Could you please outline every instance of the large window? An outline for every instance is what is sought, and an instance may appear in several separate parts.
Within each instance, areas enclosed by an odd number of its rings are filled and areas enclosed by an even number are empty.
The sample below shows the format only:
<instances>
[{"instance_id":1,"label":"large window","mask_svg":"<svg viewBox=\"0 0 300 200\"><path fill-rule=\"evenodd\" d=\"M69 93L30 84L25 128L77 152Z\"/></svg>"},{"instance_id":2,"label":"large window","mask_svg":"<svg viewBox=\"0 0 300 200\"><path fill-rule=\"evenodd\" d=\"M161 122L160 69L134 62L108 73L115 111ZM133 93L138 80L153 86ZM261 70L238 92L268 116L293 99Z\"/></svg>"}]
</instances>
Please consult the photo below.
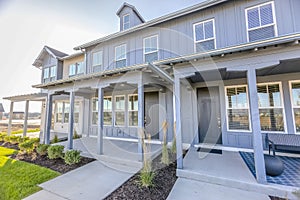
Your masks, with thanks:
<instances>
[{"instance_id":1,"label":"large window","mask_svg":"<svg viewBox=\"0 0 300 200\"><path fill-rule=\"evenodd\" d=\"M300 81L296 82L291 82L292 103L294 118L295 128L297 133L300 133Z\"/></svg>"},{"instance_id":2,"label":"large window","mask_svg":"<svg viewBox=\"0 0 300 200\"><path fill-rule=\"evenodd\" d=\"M126 65L126 44L122 44L124 45L117 46L115 49L115 54L116 68L118 68L125 67Z\"/></svg>"},{"instance_id":3,"label":"large window","mask_svg":"<svg viewBox=\"0 0 300 200\"><path fill-rule=\"evenodd\" d=\"M214 19L210 19L212 20L209 20L201 22L194 24L194 33L195 51L198 52L199 52L207 50L211 50L216 48L215 41Z\"/></svg>"},{"instance_id":4,"label":"large window","mask_svg":"<svg viewBox=\"0 0 300 200\"><path fill-rule=\"evenodd\" d=\"M124 126L125 124L125 96L115 96L115 125L118 126Z\"/></svg>"},{"instance_id":5,"label":"large window","mask_svg":"<svg viewBox=\"0 0 300 200\"><path fill-rule=\"evenodd\" d=\"M69 65L69 76L72 77L70 76L80 75L84 73L84 62L79 62L77 63L76 63Z\"/></svg>"},{"instance_id":6,"label":"large window","mask_svg":"<svg viewBox=\"0 0 300 200\"><path fill-rule=\"evenodd\" d=\"M112 97L104 97L103 104L103 113L104 117L103 121L104 125L112 125Z\"/></svg>"},{"instance_id":7,"label":"large window","mask_svg":"<svg viewBox=\"0 0 300 200\"><path fill-rule=\"evenodd\" d=\"M250 131L249 109L247 87L245 86L236 86L232 87L226 87L226 100L227 114L228 130L235 130L239 131L243 130L246 131Z\"/></svg>"},{"instance_id":8,"label":"large window","mask_svg":"<svg viewBox=\"0 0 300 200\"><path fill-rule=\"evenodd\" d=\"M92 124L96 125L97 123L98 125L98 98L96 97L92 99Z\"/></svg>"},{"instance_id":9,"label":"large window","mask_svg":"<svg viewBox=\"0 0 300 200\"><path fill-rule=\"evenodd\" d=\"M131 15L127 14L123 16L123 30L126 30L130 28L130 16Z\"/></svg>"},{"instance_id":10,"label":"large window","mask_svg":"<svg viewBox=\"0 0 300 200\"><path fill-rule=\"evenodd\" d=\"M158 60L158 37L156 34L155 36L151 36L144 39L144 61L147 62L152 62Z\"/></svg>"},{"instance_id":11,"label":"large window","mask_svg":"<svg viewBox=\"0 0 300 200\"><path fill-rule=\"evenodd\" d=\"M50 81L52 81L56 80L57 68L56 66L52 66L51 68L50 66Z\"/></svg>"},{"instance_id":12,"label":"large window","mask_svg":"<svg viewBox=\"0 0 300 200\"><path fill-rule=\"evenodd\" d=\"M278 83L269 83L267 84L258 84L257 89L258 96L259 110L260 118L261 130L264 131L278 131L283 132L285 131L284 118L284 112L282 99L281 92L281 85Z\"/></svg>"},{"instance_id":13,"label":"large window","mask_svg":"<svg viewBox=\"0 0 300 200\"><path fill-rule=\"evenodd\" d=\"M94 52L92 55L92 62L93 72L101 72L99 71L103 70L103 51L97 51L99 52Z\"/></svg>"},{"instance_id":14,"label":"large window","mask_svg":"<svg viewBox=\"0 0 300 200\"><path fill-rule=\"evenodd\" d=\"M265 3L257 6L246 9L247 26L248 38L250 42L254 41L273 37L277 35L276 30L276 26L274 10L274 3L272 2L268 2L270 3Z\"/></svg>"},{"instance_id":15,"label":"large window","mask_svg":"<svg viewBox=\"0 0 300 200\"><path fill-rule=\"evenodd\" d=\"M129 95L128 98L128 112L129 122L129 126L138 126L138 96L136 95Z\"/></svg>"}]
</instances>

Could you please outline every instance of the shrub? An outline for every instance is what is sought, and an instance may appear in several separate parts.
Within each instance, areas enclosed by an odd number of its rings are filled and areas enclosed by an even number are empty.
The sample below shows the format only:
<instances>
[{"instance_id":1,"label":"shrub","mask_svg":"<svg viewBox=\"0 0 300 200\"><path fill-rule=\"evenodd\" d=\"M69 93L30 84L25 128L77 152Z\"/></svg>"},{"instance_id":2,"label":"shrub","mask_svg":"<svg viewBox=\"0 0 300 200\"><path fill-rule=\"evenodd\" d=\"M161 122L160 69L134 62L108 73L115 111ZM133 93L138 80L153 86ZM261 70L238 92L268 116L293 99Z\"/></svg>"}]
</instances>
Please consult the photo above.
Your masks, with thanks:
<instances>
[{"instance_id":1,"label":"shrub","mask_svg":"<svg viewBox=\"0 0 300 200\"><path fill-rule=\"evenodd\" d=\"M153 181L155 176L155 173L151 171L146 171L142 170L140 174L140 178L141 184L143 187L150 187L154 185Z\"/></svg>"},{"instance_id":2,"label":"shrub","mask_svg":"<svg viewBox=\"0 0 300 200\"><path fill-rule=\"evenodd\" d=\"M4 137L5 139L6 134L2 133L0 133L0 142L4 142Z\"/></svg>"},{"instance_id":3,"label":"shrub","mask_svg":"<svg viewBox=\"0 0 300 200\"><path fill-rule=\"evenodd\" d=\"M30 140L26 141L22 143L21 143L18 145L21 151L29 154L32 153L33 149L34 151L34 142L33 140Z\"/></svg>"},{"instance_id":4,"label":"shrub","mask_svg":"<svg viewBox=\"0 0 300 200\"><path fill-rule=\"evenodd\" d=\"M51 142L51 144L58 143L59 141L58 136L56 134Z\"/></svg>"},{"instance_id":5,"label":"shrub","mask_svg":"<svg viewBox=\"0 0 300 200\"><path fill-rule=\"evenodd\" d=\"M28 137L19 137L18 142L18 143L22 143L26 141L29 141L31 139Z\"/></svg>"},{"instance_id":6,"label":"shrub","mask_svg":"<svg viewBox=\"0 0 300 200\"><path fill-rule=\"evenodd\" d=\"M5 136L4 138L4 142L10 142L10 136Z\"/></svg>"},{"instance_id":7,"label":"shrub","mask_svg":"<svg viewBox=\"0 0 300 200\"><path fill-rule=\"evenodd\" d=\"M12 135L12 137L11 135L9 141L11 144L15 144L19 143L19 141L21 137L20 136L16 136Z\"/></svg>"},{"instance_id":8,"label":"shrub","mask_svg":"<svg viewBox=\"0 0 300 200\"><path fill-rule=\"evenodd\" d=\"M81 135L80 135L76 133L78 132L74 131L73 139L77 139L81 138Z\"/></svg>"},{"instance_id":9,"label":"shrub","mask_svg":"<svg viewBox=\"0 0 300 200\"><path fill-rule=\"evenodd\" d=\"M63 154L64 146L62 145L54 145L49 147L48 148L48 158L51 159L63 158L64 157Z\"/></svg>"},{"instance_id":10,"label":"shrub","mask_svg":"<svg viewBox=\"0 0 300 200\"><path fill-rule=\"evenodd\" d=\"M34 143L34 147L37 147L40 143L40 138L31 138L33 139L29 139Z\"/></svg>"},{"instance_id":11,"label":"shrub","mask_svg":"<svg viewBox=\"0 0 300 200\"><path fill-rule=\"evenodd\" d=\"M46 144L39 144L36 148L36 152L41 156L43 156L47 154L47 151L50 145Z\"/></svg>"},{"instance_id":12,"label":"shrub","mask_svg":"<svg viewBox=\"0 0 300 200\"><path fill-rule=\"evenodd\" d=\"M79 150L70 150L66 152L64 158L65 163L69 165L75 164L79 163L81 159L80 152Z\"/></svg>"}]
</instances>

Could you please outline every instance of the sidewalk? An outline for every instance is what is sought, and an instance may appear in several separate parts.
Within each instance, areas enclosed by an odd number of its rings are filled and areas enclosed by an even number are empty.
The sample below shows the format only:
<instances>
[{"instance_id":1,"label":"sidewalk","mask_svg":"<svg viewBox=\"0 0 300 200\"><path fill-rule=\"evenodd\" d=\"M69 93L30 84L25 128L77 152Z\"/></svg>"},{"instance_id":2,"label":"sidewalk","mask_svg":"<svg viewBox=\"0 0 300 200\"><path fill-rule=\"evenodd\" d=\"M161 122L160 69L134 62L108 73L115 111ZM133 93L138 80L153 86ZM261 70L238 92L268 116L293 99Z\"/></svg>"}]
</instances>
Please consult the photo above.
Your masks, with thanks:
<instances>
[{"instance_id":1,"label":"sidewalk","mask_svg":"<svg viewBox=\"0 0 300 200\"><path fill-rule=\"evenodd\" d=\"M122 171L116 170L116 167L112 168L100 161L95 161L75 170L60 176L47 182L41 184L40 186L43 190L32 195L24 199L27 200L41 200L39 199L48 200L61 200L65 199L72 200L96 200L103 199L116 189L126 181L139 170L135 168L135 173L129 173Z\"/></svg>"}]
</instances>

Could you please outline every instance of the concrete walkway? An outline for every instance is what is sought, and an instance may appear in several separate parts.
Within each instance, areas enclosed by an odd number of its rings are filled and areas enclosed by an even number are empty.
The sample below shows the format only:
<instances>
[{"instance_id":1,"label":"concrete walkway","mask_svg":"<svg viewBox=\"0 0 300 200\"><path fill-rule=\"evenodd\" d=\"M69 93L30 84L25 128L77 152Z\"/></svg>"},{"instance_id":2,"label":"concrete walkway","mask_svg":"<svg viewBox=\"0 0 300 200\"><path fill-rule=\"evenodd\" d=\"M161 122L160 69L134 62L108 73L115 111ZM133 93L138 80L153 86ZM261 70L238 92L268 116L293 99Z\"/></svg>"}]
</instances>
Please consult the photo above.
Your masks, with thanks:
<instances>
[{"instance_id":1,"label":"concrete walkway","mask_svg":"<svg viewBox=\"0 0 300 200\"><path fill-rule=\"evenodd\" d=\"M47 182L41 184L40 186L43 190L32 195L24 199L27 200L51 200L62 200L66 199L71 200L97 200L105 198L107 196L121 185L138 171L136 167L134 173L128 173L123 171L116 170L117 167L111 168L106 165L100 161L95 161L82 167L60 176ZM123 166L119 166L122 168Z\"/></svg>"},{"instance_id":2,"label":"concrete walkway","mask_svg":"<svg viewBox=\"0 0 300 200\"><path fill-rule=\"evenodd\" d=\"M185 199L194 200L219 200L217 199L228 200L240 199L247 200L269 200L269 197L266 195L256 193L238 189L223 186L219 185L202 182L183 178L178 178L172 190L167 199L170 200L187 200Z\"/></svg>"}]
</instances>

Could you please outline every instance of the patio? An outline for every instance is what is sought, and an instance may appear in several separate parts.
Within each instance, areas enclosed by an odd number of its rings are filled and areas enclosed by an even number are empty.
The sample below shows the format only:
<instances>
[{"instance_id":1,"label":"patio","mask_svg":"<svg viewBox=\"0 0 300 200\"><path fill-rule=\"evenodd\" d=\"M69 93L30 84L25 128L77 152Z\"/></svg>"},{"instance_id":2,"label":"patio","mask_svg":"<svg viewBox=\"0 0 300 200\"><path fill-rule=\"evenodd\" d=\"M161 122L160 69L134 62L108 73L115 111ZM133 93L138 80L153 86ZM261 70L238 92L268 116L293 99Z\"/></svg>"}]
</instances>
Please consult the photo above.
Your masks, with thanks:
<instances>
[{"instance_id":1,"label":"patio","mask_svg":"<svg viewBox=\"0 0 300 200\"><path fill-rule=\"evenodd\" d=\"M292 199L297 199L298 197L295 198L295 194L300 188L296 186L290 186L275 184L274 183L260 184L258 183L241 156L239 151L243 150L253 154L253 151L248 149L241 149L229 148L220 146L216 146L210 153L206 146L205 149L198 152L196 147L191 147L183 160L184 168L177 170L177 176L181 178L196 180L207 183L226 186L232 188L240 189L269 195Z\"/></svg>"}]
</instances>

